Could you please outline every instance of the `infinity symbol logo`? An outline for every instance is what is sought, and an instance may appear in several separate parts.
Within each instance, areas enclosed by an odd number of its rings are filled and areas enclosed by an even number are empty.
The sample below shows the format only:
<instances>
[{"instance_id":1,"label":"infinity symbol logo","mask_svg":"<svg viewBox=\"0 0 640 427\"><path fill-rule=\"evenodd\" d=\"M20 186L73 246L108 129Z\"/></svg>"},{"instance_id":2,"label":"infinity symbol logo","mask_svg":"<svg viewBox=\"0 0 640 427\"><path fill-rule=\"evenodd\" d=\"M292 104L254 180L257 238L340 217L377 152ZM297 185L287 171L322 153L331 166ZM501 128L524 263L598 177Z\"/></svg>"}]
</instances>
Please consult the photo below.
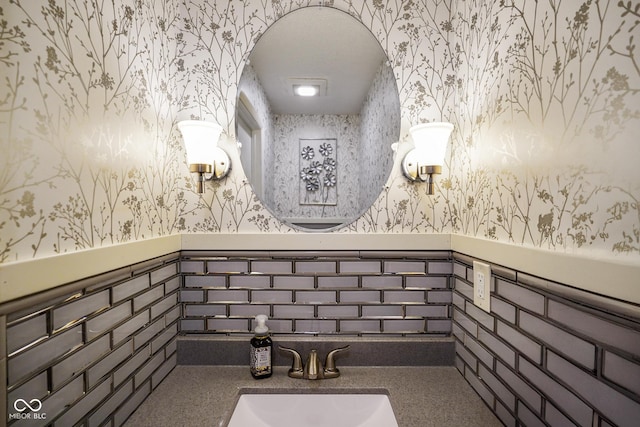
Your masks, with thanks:
<instances>
[{"instance_id":1,"label":"infinity symbol logo","mask_svg":"<svg viewBox=\"0 0 640 427\"><path fill-rule=\"evenodd\" d=\"M42 402L38 399L33 399L28 402L24 399L20 398L14 402L14 409L19 412L23 412L28 409L33 412L38 412L42 407Z\"/></svg>"}]
</instances>

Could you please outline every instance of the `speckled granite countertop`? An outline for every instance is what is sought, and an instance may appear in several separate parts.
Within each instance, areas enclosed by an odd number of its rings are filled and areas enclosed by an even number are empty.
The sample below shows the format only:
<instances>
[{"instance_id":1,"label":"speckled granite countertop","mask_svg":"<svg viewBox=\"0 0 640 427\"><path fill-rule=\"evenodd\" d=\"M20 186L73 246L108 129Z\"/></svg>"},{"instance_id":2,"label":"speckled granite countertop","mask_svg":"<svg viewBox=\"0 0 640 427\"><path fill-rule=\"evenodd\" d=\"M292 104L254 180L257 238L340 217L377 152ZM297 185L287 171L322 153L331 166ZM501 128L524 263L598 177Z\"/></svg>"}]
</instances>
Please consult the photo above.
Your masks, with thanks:
<instances>
[{"instance_id":1,"label":"speckled granite countertop","mask_svg":"<svg viewBox=\"0 0 640 427\"><path fill-rule=\"evenodd\" d=\"M177 366L130 417L125 426L132 427L223 426L227 423L239 395L245 389L278 389L293 390L347 389L354 392L365 389L387 389L396 418L400 427L455 426L503 426L491 412L454 367L341 367L341 378L313 381L288 378L286 367L275 367L273 377L256 381L252 378L247 367L229 366Z\"/></svg>"}]
</instances>

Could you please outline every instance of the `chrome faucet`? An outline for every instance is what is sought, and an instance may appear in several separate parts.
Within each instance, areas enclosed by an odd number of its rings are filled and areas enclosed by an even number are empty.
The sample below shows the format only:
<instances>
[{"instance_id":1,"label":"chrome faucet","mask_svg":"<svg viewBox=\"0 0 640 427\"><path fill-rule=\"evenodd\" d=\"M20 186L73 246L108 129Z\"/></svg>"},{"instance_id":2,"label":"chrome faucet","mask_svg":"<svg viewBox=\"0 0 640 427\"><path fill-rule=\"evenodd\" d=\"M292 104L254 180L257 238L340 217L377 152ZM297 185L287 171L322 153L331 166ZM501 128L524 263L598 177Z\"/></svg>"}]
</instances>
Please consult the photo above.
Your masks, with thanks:
<instances>
[{"instance_id":1,"label":"chrome faucet","mask_svg":"<svg viewBox=\"0 0 640 427\"><path fill-rule=\"evenodd\" d=\"M292 368L288 370L288 376L292 378L307 379L311 380L335 378L340 376L340 372L336 367L334 357L339 352L348 350L351 346L347 346L334 349L329 352L326 357L324 367L318 357L317 350L313 349L310 352L306 362L303 366L300 354L294 349L279 346L280 350L290 353L293 358Z\"/></svg>"}]
</instances>

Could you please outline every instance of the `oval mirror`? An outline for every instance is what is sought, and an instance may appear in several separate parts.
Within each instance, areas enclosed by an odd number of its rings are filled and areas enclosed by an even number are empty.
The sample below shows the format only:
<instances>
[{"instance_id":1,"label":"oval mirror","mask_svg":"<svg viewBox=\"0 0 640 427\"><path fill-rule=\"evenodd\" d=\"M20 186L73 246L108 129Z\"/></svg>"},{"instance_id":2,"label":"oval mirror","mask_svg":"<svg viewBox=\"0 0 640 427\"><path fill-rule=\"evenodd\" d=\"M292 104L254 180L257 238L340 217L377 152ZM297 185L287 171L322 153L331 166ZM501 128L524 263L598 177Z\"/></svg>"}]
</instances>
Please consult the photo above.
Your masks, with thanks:
<instances>
[{"instance_id":1,"label":"oval mirror","mask_svg":"<svg viewBox=\"0 0 640 427\"><path fill-rule=\"evenodd\" d=\"M395 77L383 50L371 32L360 22L345 12L329 7L305 7L287 14L270 26L257 42L245 65L239 82L236 117L236 134L241 145L240 155L242 166L256 194L271 213L285 223L305 230L326 230L348 224L360 216L375 202L387 180L393 165L392 143L398 141L401 123L399 97Z\"/></svg>"}]
</instances>

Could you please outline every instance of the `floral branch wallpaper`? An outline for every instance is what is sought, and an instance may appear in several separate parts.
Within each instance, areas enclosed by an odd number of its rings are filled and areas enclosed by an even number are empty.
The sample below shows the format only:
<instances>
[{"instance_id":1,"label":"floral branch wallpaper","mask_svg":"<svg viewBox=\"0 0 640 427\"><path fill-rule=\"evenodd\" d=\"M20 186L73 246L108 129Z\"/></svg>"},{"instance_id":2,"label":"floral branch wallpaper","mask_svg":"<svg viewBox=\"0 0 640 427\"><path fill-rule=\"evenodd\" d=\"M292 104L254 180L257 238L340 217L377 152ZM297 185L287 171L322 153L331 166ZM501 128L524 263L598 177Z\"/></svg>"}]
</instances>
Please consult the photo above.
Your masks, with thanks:
<instances>
[{"instance_id":1,"label":"floral branch wallpaper","mask_svg":"<svg viewBox=\"0 0 640 427\"><path fill-rule=\"evenodd\" d=\"M398 83L403 127L394 169L380 196L366 213L338 233L456 233L549 250L637 259L640 254L640 143L640 59L636 47L640 23L640 2L629 0L544 1L503 0L499 2L440 0L336 0L323 3L351 14L372 31L388 55ZM107 2L80 0L0 0L0 262L23 260L176 233L227 232L298 233L273 217L256 198L244 176L235 147L234 115L238 81L248 55L260 34L281 16L296 8L319 5L317 0L289 0L208 1L204 0L115 0ZM229 178L211 185L202 197L195 193L176 122L190 117L217 121L226 129L223 145L235 164ZM396 164L411 145L407 130L413 124L435 120L455 123L450 152L434 196L426 196L424 186L406 182Z\"/></svg>"}]
</instances>

